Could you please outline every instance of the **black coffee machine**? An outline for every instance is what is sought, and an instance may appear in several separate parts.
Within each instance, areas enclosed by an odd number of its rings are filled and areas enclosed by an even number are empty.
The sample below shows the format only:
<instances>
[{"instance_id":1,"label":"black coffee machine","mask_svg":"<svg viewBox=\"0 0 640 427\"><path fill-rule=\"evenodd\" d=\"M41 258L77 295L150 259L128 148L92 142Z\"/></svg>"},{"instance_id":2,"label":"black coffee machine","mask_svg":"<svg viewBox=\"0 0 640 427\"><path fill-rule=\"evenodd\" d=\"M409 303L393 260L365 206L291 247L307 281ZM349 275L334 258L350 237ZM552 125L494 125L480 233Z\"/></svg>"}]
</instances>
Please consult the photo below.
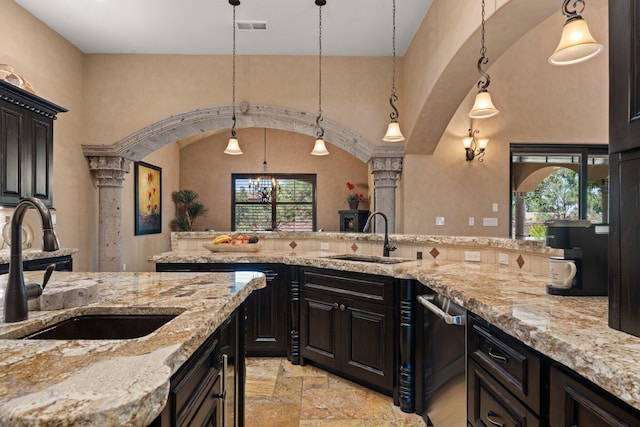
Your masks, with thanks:
<instances>
[{"instance_id":1,"label":"black coffee machine","mask_svg":"<svg viewBox=\"0 0 640 427\"><path fill-rule=\"evenodd\" d=\"M573 283L570 288L565 289L547 286L547 293L555 295L582 296L608 296L608 246L609 224L594 224L586 220L553 220L545 222L546 227L546 242L547 246L564 250L564 258L575 260L577 271Z\"/></svg>"}]
</instances>

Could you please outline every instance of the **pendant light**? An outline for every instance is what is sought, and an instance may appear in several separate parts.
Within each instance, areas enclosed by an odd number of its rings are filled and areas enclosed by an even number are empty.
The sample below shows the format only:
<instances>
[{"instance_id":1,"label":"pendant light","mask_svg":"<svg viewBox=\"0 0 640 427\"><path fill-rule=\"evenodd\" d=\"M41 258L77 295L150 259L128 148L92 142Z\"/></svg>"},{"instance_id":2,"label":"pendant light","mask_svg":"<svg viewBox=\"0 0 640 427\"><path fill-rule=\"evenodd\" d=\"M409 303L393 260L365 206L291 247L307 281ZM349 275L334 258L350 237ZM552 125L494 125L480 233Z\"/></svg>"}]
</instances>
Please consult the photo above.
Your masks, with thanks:
<instances>
[{"instance_id":1,"label":"pendant light","mask_svg":"<svg viewBox=\"0 0 640 427\"><path fill-rule=\"evenodd\" d=\"M586 3L582 0L564 0L562 10L566 20L564 24L560 41L555 51L549 58L549 62L554 65L566 65L573 64L585 61L600 54L604 49L602 45L595 41L590 32L586 20L581 16ZM572 3L573 10L569 10L570 3ZM582 6L578 11L578 5Z\"/></svg>"},{"instance_id":2,"label":"pendant light","mask_svg":"<svg viewBox=\"0 0 640 427\"><path fill-rule=\"evenodd\" d=\"M491 117L500 113L493 104L490 94L487 89L490 84L490 76L482 69L482 65L486 65L488 62L488 58L486 58L485 35L485 0L482 0L481 42L480 57L477 64L477 69L481 77L477 84L479 91L475 99L474 105L468 115L473 119L482 119Z\"/></svg>"},{"instance_id":3,"label":"pendant light","mask_svg":"<svg viewBox=\"0 0 640 427\"><path fill-rule=\"evenodd\" d=\"M244 154L240 148L235 129L236 125L236 105L235 98L236 76L236 7L240 4L240 0L229 0L229 4L233 5L233 44L232 67L232 110L233 108L232 119L233 122L231 130L231 136L229 139L228 144L224 152L225 154L234 155L239 155Z\"/></svg>"},{"instance_id":4,"label":"pendant light","mask_svg":"<svg viewBox=\"0 0 640 427\"><path fill-rule=\"evenodd\" d=\"M324 139L324 129L321 124L323 120L322 113L322 6L326 5L326 0L315 0L315 4L319 7L319 58L318 62L319 66L319 90L318 115L316 119L316 125L318 129L316 132L316 140L311 154L317 156L322 156L330 154L326 147Z\"/></svg>"},{"instance_id":5,"label":"pendant light","mask_svg":"<svg viewBox=\"0 0 640 427\"><path fill-rule=\"evenodd\" d=\"M398 99L396 92L395 82L396 70L396 48L395 44L396 26L396 1L393 0L393 17L392 24L393 31L392 31L393 61L393 73L391 95L389 100L392 110L390 116L391 120L388 126L387 132L383 138L383 141L388 142L400 142L406 140L400 129L398 122L399 115L398 110L394 104Z\"/></svg>"}]
</instances>

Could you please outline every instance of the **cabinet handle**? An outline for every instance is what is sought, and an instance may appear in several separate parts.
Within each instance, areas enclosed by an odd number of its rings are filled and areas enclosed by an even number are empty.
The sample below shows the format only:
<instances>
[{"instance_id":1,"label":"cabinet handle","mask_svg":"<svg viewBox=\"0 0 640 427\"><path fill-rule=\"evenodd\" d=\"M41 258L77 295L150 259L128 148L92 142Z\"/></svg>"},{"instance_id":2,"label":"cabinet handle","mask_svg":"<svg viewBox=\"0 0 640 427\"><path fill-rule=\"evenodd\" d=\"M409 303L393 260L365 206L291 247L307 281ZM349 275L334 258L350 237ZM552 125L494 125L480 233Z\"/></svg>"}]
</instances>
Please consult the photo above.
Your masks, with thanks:
<instances>
[{"instance_id":1,"label":"cabinet handle","mask_svg":"<svg viewBox=\"0 0 640 427\"><path fill-rule=\"evenodd\" d=\"M334 309L338 309L339 307L339 305L336 301L334 304L333 302L333 307Z\"/></svg>"},{"instance_id":2,"label":"cabinet handle","mask_svg":"<svg viewBox=\"0 0 640 427\"><path fill-rule=\"evenodd\" d=\"M505 364L509 363L507 357L503 355L498 352L494 352L494 348L490 347L488 352L489 356L493 359L501 363Z\"/></svg>"},{"instance_id":3,"label":"cabinet handle","mask_svg":"<svg viewBox=\"0 0 640 427\"><path fill-rule=\"evenodd\" d=\"M499 415L490 410L489 410L486 415L487 419L493 426L500 427L504 427L504 424L493 420L491 417L497 416L495 417L501 418Z\"/></svg>"},{"instance_id":4,"label":"cabinet handle","mask_svg":"<svg viewBox=\"0 0 640 427\"><path fill-rule=\"evenodd\" d=\"M343 311L344 311L346 307L345 306L344 304L340 304L340 310Z\"/></svg>"}]
</instances>

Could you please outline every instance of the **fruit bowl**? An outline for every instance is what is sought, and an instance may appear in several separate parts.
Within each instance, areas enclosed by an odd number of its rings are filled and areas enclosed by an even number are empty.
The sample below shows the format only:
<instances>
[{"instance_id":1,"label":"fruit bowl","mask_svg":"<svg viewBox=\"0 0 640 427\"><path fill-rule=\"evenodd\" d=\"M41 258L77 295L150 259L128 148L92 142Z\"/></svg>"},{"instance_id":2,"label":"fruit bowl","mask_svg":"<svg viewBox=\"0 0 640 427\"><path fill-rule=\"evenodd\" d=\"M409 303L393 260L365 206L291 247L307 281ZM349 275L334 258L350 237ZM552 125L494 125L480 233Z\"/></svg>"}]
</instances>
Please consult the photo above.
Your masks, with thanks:
<instances>
[{"instance_id":1,"label":"fruit bowl","mask_svg":"<svg viewBox=\"0 0 640 427\"><path fill-rule=\"evenodd\" d=\"M238 244L226 243L213 244L211 243L204 243L203 247L213 252L257 252L261 250L262 245L259 243L236 243Z\"/></svg>"}]
</instances>

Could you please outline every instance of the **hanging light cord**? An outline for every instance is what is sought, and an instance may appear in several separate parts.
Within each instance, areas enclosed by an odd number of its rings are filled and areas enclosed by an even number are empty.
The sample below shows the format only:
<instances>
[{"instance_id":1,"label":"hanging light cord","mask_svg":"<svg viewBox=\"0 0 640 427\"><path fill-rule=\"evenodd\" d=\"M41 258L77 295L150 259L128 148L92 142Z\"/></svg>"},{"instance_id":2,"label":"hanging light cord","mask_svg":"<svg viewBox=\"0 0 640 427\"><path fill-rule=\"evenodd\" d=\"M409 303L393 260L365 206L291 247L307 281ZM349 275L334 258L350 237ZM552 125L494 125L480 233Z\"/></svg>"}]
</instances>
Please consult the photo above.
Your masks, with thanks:
<instances>
[{"instance_id":1,"label":"hanging light cord","mask_svg":"<svg viewBox=\"0 0 640 427\"><path fill-rule=\"evenodd\" d=\"M486 91L490 84L490 78L489 74L482 69L482 65L486 65L490 61L486 57L485 36L485 0L482 0L482 5L481 38L481 42L480 57L478 61L477 67L478 73L483 77L477 82L477 87L482 91Z\"/></svg>"},{"instance_id":2,"label":"hanging light cord","mask_svg":"<svg viewBox=\"0 0 640 427\"><path fill-rule=\"evenodd\" d=\"M318 111L318 115L316 119L316 124L318 128L316 134L319 139L322 139L324 135L324 129L321 124L323 120L322 113L322 6L324 2L316 0L316 3L319 7L319 57L318 61L319 71L319 92Z\"/></svg>"},{"instance_id":3,"label":"hanging light cord","mask_svg":"<svg viewBox=\"0 0 640 427\"><path fill-rule=\"evenodd\" d=\"M564 0L563 4L562 11L565 17L569 20L580 18L583 11L584 12L585 4L584 0L569 0ZM569 10L570 4L573 1L572 8L572 10ZM578 10L579 5L580 9Z\"/></svg>"},{"instance_id":4,"label":"hanging light cord","mask_svg":"<svg viewBox=\"0 0 640 427\"><path fill-rule=\"evenodd\" d=\"M232 3L233 7L233 45L232 68L232 106L233 112L232 119L233 123L231 131L232 137L236 139L236 134L235 130L236 124L236 100L235 96L236 88L236 5L235 3L239 4L239 0L238 2Z\"/></svg>"},{"instance_id":5,"label":"hanging light cord","mask_svg":"<svg viewBox=\"0 0 640 427\"><path fill-rule=\"evenodd\" d=\"M393 111L389 114L392 121L396 121L399 117L399 113L394 103L398 100L396 93L395 81L396 73L396 4L395 0L393 0L392 35L393 66L392 81L392 86L391 95L389 101Z\"/></svg>"}]
</instances>

